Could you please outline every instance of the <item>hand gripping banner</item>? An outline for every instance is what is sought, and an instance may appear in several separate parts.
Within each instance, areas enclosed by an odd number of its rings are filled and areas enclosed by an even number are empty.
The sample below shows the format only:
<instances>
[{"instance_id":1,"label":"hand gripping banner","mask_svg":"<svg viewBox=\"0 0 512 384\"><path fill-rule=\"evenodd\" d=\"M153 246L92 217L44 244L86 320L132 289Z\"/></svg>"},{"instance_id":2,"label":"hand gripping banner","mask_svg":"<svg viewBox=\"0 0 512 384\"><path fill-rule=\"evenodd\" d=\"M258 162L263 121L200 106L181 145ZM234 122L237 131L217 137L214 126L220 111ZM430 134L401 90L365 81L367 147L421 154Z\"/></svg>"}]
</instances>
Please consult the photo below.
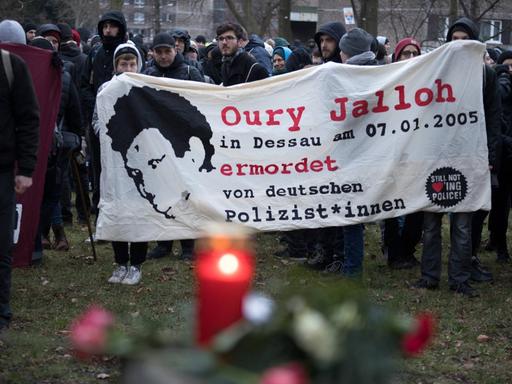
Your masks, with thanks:
<instances>
[{"instance_id":1,"label":"hand gripping banner","mask_svg":"<svg viewBox=\"0 0 512 384\"><path fill-rule=\"evenodd\" d=\"M483 101L483 44L471 41L455 41L417 58L384 66L366 67L331 63L260 81L226 88L214 85L129 74L115 77L98 96L102 165L100 213L96 235L103 239L125 241L169 240L197 237L205 224L213 220L240 223L262 231L338 226L379 220L419 211L444 212L467 212L490 208L490 181Z\"/></svg>"}]
</instances>

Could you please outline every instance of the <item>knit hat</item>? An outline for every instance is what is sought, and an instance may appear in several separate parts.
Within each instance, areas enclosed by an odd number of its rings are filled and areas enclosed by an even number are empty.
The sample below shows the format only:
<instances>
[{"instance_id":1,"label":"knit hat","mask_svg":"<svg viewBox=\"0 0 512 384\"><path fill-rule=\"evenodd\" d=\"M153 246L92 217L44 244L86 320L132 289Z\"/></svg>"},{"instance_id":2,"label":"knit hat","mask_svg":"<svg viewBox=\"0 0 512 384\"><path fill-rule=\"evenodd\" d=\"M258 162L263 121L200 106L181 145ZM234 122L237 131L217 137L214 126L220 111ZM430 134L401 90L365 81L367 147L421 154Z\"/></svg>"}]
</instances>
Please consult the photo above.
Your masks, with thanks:
<instances>
[{"instance_id":1,"label":"knit hat","mask_svg":"<svg viewBox=\"0 0 512 384\"><path fill-rule=\"evenodd\" d=\"M497 64L503 64L504 61L508 59L512 59L512 52L511 50L507 50L507 51L502 52L499 56L497 60Z\"/></svg>"},{"instance_id":2,"label":"knit hat","mask_svg":"<svg viewBox=\"0 0 512 384\"><path fill-rule=\"evenodd\" d=\"M153 49L154 49L158 47L166 47L175 48L175 40L169 33L165 32L161 32L154 36L153 43L151 47Z\"/></svg>"},{"instance_id":3,"label":"knit hat","mask_svg":"<svg viewBox=\"0 0 512 384\"><path fill-rule=\"evenodd\" d=\"M393 56L394 57L394 61L397 61L401 54L401 53L406 46L411 45L415 46L418 50L421 55L421 50L420 45L418 41L411 37L410 37L402 39L398 42L395 48Z\"/></svg>"},{"instance_id":4,"label":"knit hat","mask_svg":"<svg viewBox=\"0 0 512 384\"><path fill-rule=\"evenodd\" d=\"M134 55L137 59L137 72L140 73L142 68L142 59L139 51L133 42L129 40L127 43L123 43L118 46L115 50L113 59L114 71L116 67L118 59L121 55L129 53L130 54Z\"/></svg>"},{"instance_id":5,"label":"knit hat","mask_svg":"<svg viewBox=\"0 0 512 384\"><path fill-rule=\"evenodd\" d=\"M379 44L386 45L384 44L389 43L389 39L387 37L383 36L377 36L376 38Z\"/></svg>"},{"instance_id":6,"label":"knit hat","mask_svg":"<svg viewBox=\"0 0 512 384\"><path fill-rule=\"evenodd\" d=\"M42 49L53 51L54 51L53 45L47 40L43 37L41 36L37 36L28 44L31 46L36 47Z\"/></svg>"},{"instance_id":7,"label":"knit hat","mask_svg":"<svg viewBox=\"0 0 512 384\"><path fill-rule=\"evenodd\" d=\"M273 39L275 43L275 47L290 47L290 43L284 38L280 37L277 37Z\"/></svg>"},{"instance_id":8,"label":"knit hat","mask_svg":"<svg viewBox=\"0 0 512 384\"><path fill-rule=\"evenodd\" d=\"M12 20L3 20L0 24L0 42L8 42L22 44L26 44L26 35L24 30L20 23L16 21Z\"/></svg>"},{"instance_id":9,"label":"knit hat","mask_svg":"<svg viewBox=\"0 0 512 384\"><path fill-rule=\"evenodd\" d=\"M72 38L76 43L79 48L80 46L81 40L81 36L77 29L72 29Z\"/></svg>"},{"instance_id":10,"label":"knit hat","mask_svg":"<svg viewBox=\"0 0 512 384\"><path fill-rule=\"evenodd\" d=\"M354 28L342 36L339 43L339 47L342 52L351 57L358 55L365 52L370 51L371 44L373 39L372 35L360 28Z\"/></svg>"},{"instance_id":11,"label":"knit hat","mask_svg":"<svg viewBox=\"0 0 512 384\"><path fill-rule=\"evenodd\" d=\"M61 32L61 40L64 42L68 41L73 39L72 29L71 28L68 24L64 23L57 24L57 25Z\"/></svg>"},{"instance_id":12,"label":"knit hat","mask_svg":"<svg viewBox=\"0 0 512 384\"><path fill-rule=\"evenodd\" d=\"M23 25L23 28L26 33L27 32L31 30L37 30L37 26L36 24L31 22L28 22Z\"/></svg>"}]
</instances>

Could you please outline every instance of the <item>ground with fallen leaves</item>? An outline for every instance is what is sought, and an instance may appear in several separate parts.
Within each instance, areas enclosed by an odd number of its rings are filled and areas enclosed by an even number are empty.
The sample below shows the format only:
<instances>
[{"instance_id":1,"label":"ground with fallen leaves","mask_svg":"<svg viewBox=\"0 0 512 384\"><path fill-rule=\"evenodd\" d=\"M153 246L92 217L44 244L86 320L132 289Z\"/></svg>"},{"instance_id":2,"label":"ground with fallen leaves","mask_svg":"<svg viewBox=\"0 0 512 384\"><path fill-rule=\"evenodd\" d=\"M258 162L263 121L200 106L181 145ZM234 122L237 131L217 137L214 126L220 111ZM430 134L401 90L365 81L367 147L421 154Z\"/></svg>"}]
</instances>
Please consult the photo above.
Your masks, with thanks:
<instances>
[{"instance_id":1,"label":"ground with fallen leaves","mask_svg":"<svg viewBox=\"0 0 512 384\"><path fill-rule=\"evenodd\" d=\"M120 365L118 360L106 357L89 363L78 362L73 357L67 341L68 327L72 319L92 303L100 304L115 313L118 323L128 330L140 319L156 319L176 332L188 332L190 326L189 317L193 307L194 273L192 264L180 261L176 257L149 261L144 264L142 284L134 287L107 284L107 280L113 270L113 255L109 244L97 245L98 261L93 262L89 245L83 242L87 235L85 229L76 226L67 230L72 246L69 252L46 252L42 266L15 270L13 276L12 303L15 316L12 327L0 340L0 383L114 383L119 381ZM404 271L391 271L386 266L380 250L380 232L378 226L373 224L366 227L365 270L363 284L372 299L411 314L426 310L434 312L438 319L437 335L430 349L419 358L406 361L396 382L406 384L498 384L511 382L512 356L512 265L496 265L493 253L481 251L481 259L495 274L495 283L478 285L481 298L469 300L449 292L446 280L446 263L440 290L434 292L411 289L409 285L419 277L419 269ZM297 275L297 266L287 260L276 258L273 253L280 247L276 234L263 234L257 238L258 264L254 287L272 294ZM325 278L319 273L316 278ZM307 277L302 283L308 284Z\"/></svg>"}]
</instances>

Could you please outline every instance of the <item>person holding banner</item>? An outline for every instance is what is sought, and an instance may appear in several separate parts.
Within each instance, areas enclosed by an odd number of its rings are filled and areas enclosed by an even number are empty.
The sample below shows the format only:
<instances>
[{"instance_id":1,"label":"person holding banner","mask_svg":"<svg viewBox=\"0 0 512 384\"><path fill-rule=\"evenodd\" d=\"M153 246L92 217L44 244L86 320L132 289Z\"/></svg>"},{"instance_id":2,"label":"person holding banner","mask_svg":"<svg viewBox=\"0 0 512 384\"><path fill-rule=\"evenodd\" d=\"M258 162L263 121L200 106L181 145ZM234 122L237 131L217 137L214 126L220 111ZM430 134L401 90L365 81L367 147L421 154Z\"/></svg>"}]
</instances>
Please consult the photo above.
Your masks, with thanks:
<instances>
[{"instance_id":1,"label":"person holding banner","mask_svg":"<svg viewBox=\"0 0 512 384\"><path fill-rule=\"evenodd\" d=\"M314 35L314 39L322 56L324 62L334 61L333 62L341 63L340 52L338 44L343 35L347 32L343 24L339 22L332 22L323 25L319 28L318 32Z\"/></svg>"},{"instance_id":2,"label":"person holding banner","mask_svg":"<svg viewBox=\"0 0 512 384\"><path fill-rule=\"evenodd\" d=\"M405 216L402 228L400 228L398 217L384 220L384 245L387 249L388 258L387 262L390 269L408 269L416 267L420 263L414 256L416 245L420 242L423 229L423 212L419 211ZM394 62L407 60L421 55L421 50L419 42L413 38L409 37L400 40L397 44L392 56Z\"/></svg>"},{"instance_id":3,"label":"person holding banner","mask_svg":"<svg viewBox=\"0 0 512 384\"><path fill-rule=\"evenodd\" d=\"M450 290L470 298L479 297L478 292L469 284L472 274L472 212L455 212L450 215L450 240L451 244L449 257L448 280ZM438 289L441 272L441 259L442 255L441 230L443 213L425 212L424 219L423 252L421 264L421 278L412 286L416 288ZM498 90L496 74L492 69L482 63L484 80L483 85L483 95L489 162L489 167L494 175L499 166L498 157L500 145L501 103ZM454 40L478 40L479 32L477 25L469 19L463 17L452 24L448 31L446 42ZM476 263L473 267L477 269L478 275L484 279L489 272L483 270L476 259Z\"/></svg>"},{"instance_id":4,"label":"person holding banner","mask_svg":"<svg viewBox=\"0 0 512 384\"><path fill-rule=\"evenodd\" d=\"M109 283L119 283L127 285L135 285L139 283L142 277L141 266L146 259L146 255L148 246L148 242L127 242L113 241L112 245L114 252L114 256L117 266L108 280ZM113 66L115 70L115 74L119 75L125 72L130 72L137 73L141 71L142 65L142 59L138 50L132 42L128 40L128 43L121 44L116 48L113 59ZM95 133L98 134L100 130L97 115L97 105L93 115L92 127ZM99 92L107 86L108 82L100 87Z\"/></svg>"},{"instance_id":5,"label":"person holding banner","mask_svg":"<svg viewBox=\"0 0 512 384\"><path fill-rule=\"evenodd\" d=\"M39 136L39 109L30 73L24 61L17 55L1 50L0 71L0 116L2 116L2 125L0 131L0 332L8 327L12 316L10 305L11 271L13 238L15 215L15 193L22 194L32 185L32 174L36 165ZM25 33L20 25L14 21L4 20L0 25L0 42L14 42L25 45ZM12 38L18 36L19 40Z\"/></svg>"}]
</instances>

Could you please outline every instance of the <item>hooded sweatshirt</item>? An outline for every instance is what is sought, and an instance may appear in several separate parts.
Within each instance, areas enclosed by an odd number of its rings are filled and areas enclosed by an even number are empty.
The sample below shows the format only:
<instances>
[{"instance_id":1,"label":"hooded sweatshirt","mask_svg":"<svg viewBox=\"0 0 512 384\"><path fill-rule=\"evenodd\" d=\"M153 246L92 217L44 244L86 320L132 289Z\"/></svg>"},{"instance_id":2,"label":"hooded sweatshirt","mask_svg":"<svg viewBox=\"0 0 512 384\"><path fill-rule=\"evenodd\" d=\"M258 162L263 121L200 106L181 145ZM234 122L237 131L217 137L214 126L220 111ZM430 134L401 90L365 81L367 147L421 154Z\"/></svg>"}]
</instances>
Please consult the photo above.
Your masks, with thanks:
<instances>
[{"instance_id":1,"label":"hooded sweatshirt","mask_svg":"<svg viewBox=\"0 0 512 384\"><path fill-rule=\"evenodd\" d=\"M320 38L323 34L327 35L333 38L336 42L336 48L334 54L330 57L324 60L327 62L330 61L341 63L340 52L338 45L341 38L346 32L346 30L343 24L339 22L332 22L323 25L319 28L318 32L314 35L314 39L317 45L319 50L321 51Z\"/></svg>"},{"instance_id":2,"label":"hooded sweatshirt","mask_svg":"<svg viewBox=\"0 0 512 384\"><path fill-rule=\"evenodd\" d=\"M264 67L268 74L272 74L272 61L271 57L265 48L263 40L257 35L254 34L249 37L249 42L245 47L245 51L252 55L257 61L259 63Z\"/></svg>"},{"instance_id":3,"label":"hooded sweatshirt","mask_svg":"<svg viewBox=\"0 0 512 384\"><path fill-rule=\"evenodd\" d=\"M446 39L447 42L452 41L452 35L454 31L458 29L462 29L467 32L471 40L479 40L479 29L476 23L466 17L462 17L454 22L449 28Z\"/></svg>"}]
</instances>

